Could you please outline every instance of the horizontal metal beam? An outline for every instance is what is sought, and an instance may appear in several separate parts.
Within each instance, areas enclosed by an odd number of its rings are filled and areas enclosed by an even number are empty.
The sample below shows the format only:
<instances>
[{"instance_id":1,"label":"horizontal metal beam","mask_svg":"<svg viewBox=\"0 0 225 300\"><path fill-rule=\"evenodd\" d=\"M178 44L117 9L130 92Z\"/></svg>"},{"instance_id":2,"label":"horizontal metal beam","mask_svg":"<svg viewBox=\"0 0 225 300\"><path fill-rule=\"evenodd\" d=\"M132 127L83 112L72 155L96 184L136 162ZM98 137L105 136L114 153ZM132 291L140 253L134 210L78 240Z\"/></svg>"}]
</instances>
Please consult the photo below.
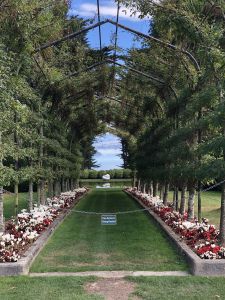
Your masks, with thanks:
<instances>
[{"instance_id":1,"label":"horizontal metal beam","mask_svg":"<svg viewBox=\"0 0 225 300\"><path fill-rule=\"evenodd\" d=\"M138 74L146 77L161 84L165 84L165 81L162 80L155 77L151 75L138 70L127 66L113 61L115 60L108 59L95 63L88 67L82 70L74 72L55 82L53 83L55 84L59 83L71 77L76 76L82 73L87 72L91 70L96 67L106 64L115 64L125 69Z\"/></svg>"},{"instance_id":2,"label":"horizontal metal beam","mask_svg":"<svg viewBox=\"0 0 225 300\"><path fill-rule=\"evenodd\" d=\"M140 32L129 27L125 26L110 19L107 19L108 23L112 24L132 33L139 36L143 37L143 38L155 41L155 42L167 47L173 50L179 51L188 56L190 60L194 63L195 67L198 71L200 71L200 67L197 61L193 55L188 51L184 49L178 47L174 45L157 38L153 36L144 34L145 33Z\"/></svg>"},{"instance_id":3,"label":"horizontal metal beam","mask_svg":"<svg viewBox=\"0 0 225 300\"><path fill-rule=\"evenodd\" d=\"M84 69L79 71L74 72L68 75L61 79L54 83L56 83L61 82L69 78L74 76L78 76L80 74L91 70L96 67L97 67L106 63L105 61L101 61L96 63L95 63Z\"/></svg>"},{"instance_id":4,"label":"horizontal metal beam","mask_svg":"<svg viewBox=\"0 0 225 300\"><path fill-rule=\"evenodd\" d=\"M105 60L109 63L118 65L119 66L123 68L144 76L148 78L161 84L165 84L165 81L162 80L155 77L151 75L138 70L131 67L129 67L127 66L110 59Z\"/></svg>"},{"instance_id":5,"label":"horizontal metal beam","mask_svg":"<svg viewBox=\"0 0 225 300\"><path fill-rule=\"evenodd\" d=\"M64 41L72 39L95 28L104 24L108 23L108 20L103 20L105 21L98 22L81 30L77 31L65 36L60 39L50 42L47 43L42 45L34 50L34 53L38 52L47 48L53 46L57 45Z\"/></svg>"}]
</instances>

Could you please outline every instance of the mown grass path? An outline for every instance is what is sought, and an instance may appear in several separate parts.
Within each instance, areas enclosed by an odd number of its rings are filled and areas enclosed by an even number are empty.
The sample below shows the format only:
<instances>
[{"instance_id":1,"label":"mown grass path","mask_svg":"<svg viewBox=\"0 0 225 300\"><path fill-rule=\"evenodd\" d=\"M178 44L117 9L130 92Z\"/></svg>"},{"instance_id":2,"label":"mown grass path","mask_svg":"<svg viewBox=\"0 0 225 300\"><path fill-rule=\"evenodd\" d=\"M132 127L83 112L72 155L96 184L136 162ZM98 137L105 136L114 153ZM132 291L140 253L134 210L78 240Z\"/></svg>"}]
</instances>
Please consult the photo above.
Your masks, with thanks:
<instances>
[{"instance_id":1,"label":"mown grass path","mask_svg":"<svg viewBox=\"0 0 225 300\"><path fill-rule=\"evenodd\" d=\"M94 270L144 270L161 271L186 270L187 266L182 257L180 256L161 230L147 214L142 212L132 214L118 215L117 218L118 225L110 226L102 226L100 222L100 215L85 215L72 212L57 230L36 259L31 269L31 272L70 272ZM76 207L77 210L104 212L111 212L131 210L140 208L136 202L119 189L102 189L100 190L94 190L85 197Z\"/></svg>"}]
</instances>

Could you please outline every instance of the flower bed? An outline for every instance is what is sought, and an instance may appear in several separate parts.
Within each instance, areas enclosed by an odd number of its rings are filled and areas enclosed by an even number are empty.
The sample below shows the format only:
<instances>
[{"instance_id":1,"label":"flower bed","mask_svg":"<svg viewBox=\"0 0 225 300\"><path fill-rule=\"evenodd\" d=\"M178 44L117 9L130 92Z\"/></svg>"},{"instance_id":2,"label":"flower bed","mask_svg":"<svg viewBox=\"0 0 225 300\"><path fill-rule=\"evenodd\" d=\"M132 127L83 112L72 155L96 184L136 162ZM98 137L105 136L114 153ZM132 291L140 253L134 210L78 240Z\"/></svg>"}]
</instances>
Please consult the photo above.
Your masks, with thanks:
<instances>
[{"instance_id":1,"label":"flower bed","mask_svg":"<svg viewBox=\"0 0 225 300\"><path fill-rule=\"evenodd\" d=\"M66 209L69 209L74 202L81 196L87 192L87 188L80 188L73 191L62 193L59 197L48 198L45 205L35 206L31 212L27 212L27 209L22 210L20 214L18 214L18 218L17 222L13 219L9 220L6 224L5 232L0 234L0 263L9 262L16 262L21 256L30 246L41 234L45 229L49 227L59 214Z\"/></svg>"},{"instance_id":2,"label":"flower bed","mask_svg":"<svg viewBox=\"0 0 225 300\"><path fill-rule=\"evenodd\" d=\"M219 232L214 225L209 224L207 219L203 218L200 224L196 219L191 222L187 220L187 212L183 215L173 209L172 207L163 205L163 202L157 197L151 197L150 195L141 193L135 188L127 188L126 191L135 197L146 207L148 207L158 215L181 239L183 241L202 259L225 259L225 248L219 246L218 241Z\"/></svg>"}]
</instances>

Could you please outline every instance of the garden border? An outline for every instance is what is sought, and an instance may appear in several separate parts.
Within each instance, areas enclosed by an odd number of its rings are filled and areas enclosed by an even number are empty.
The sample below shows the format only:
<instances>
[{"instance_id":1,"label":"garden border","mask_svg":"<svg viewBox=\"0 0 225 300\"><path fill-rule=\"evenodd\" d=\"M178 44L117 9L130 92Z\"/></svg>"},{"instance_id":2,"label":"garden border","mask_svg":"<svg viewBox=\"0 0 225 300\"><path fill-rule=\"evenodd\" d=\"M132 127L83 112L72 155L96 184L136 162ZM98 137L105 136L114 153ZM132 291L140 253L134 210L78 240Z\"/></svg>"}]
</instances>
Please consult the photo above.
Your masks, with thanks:
<instances>
[{"instance_id":1,"label":"garden border","mask_svg":"<svg viewBox=\"0 0 225 300\"><path fill-rule=\"evenodd\" d=\"M151 216L161 227L166 233L171 241L175 244L179 251L184 257L188 263L190 267L190 272L192 275L213 276L221 276L221 275L225 276L225 259L217 260L211 260L201 259L187 244L180 240L180 238L160 217L146 206L136 197L129 192L125 190L123 191L128 194L131 198L135 199L141 206L149 210L145 211L151 215Z\"/></svg>"},{"instance_id":2,"label":"garden border","mask_svg":"<svg viewBox=\"0 0 225 300\"><path fill-rule=\"evenodd\" d=\"M23 275L27 275L29 272L30 267L33 262L37 256L44 247L49 239L53 234L58 227L64 220L72 211L72 208L77 204L78 204L81 199L82 198L88 194L90 190L89 190L77 198L76 198L70 208L68 209L65 208L61 213L52 223L40 236L26 251L20 259L16 262L14 262L0 263L0 276L8 276Z\"/></svg>"}]
</instances>

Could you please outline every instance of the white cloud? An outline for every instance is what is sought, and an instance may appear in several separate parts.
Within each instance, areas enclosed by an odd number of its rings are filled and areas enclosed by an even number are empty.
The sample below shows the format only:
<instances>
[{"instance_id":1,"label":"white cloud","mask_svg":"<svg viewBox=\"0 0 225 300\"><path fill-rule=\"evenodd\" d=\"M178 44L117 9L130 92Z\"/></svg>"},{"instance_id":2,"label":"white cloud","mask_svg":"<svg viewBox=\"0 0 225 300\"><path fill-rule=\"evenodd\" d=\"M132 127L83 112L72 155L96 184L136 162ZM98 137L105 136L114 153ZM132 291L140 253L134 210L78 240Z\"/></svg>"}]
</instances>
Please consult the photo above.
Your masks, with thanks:
<instances>
[{"instance_id":1,"label":"white cloud","mask_svg":"<svg viewBox=\"0 0 225 300\"><path fill-rule=\"evenodd\" d=\"M121 154L121 150L117 148L118 149L114 149L112 148L110 149L98 149L98 153L100 153L102 155L114 155Z\"/></svg>"},{"instance_id":2,"label":"white cloud","mask_svg":"<svg viewBox=\"0 0 225 300\"><path fill-rule=\"evenodd\" d=\"M83 17L93 17L97 15L97 6L91 3L84 3L79 6L79 8L74 9L70 9L69 14L70 15L79 15ZM100 5L100 15L103 17L116 17L117 13L117 6L110 3L110 5ZM139 13L131 16L132 12L127 8L121 5L119 17L122 18L128 19L131 21L136 21L141 20L137 17L141 14Z\"/></svg>"}]
</instances>

